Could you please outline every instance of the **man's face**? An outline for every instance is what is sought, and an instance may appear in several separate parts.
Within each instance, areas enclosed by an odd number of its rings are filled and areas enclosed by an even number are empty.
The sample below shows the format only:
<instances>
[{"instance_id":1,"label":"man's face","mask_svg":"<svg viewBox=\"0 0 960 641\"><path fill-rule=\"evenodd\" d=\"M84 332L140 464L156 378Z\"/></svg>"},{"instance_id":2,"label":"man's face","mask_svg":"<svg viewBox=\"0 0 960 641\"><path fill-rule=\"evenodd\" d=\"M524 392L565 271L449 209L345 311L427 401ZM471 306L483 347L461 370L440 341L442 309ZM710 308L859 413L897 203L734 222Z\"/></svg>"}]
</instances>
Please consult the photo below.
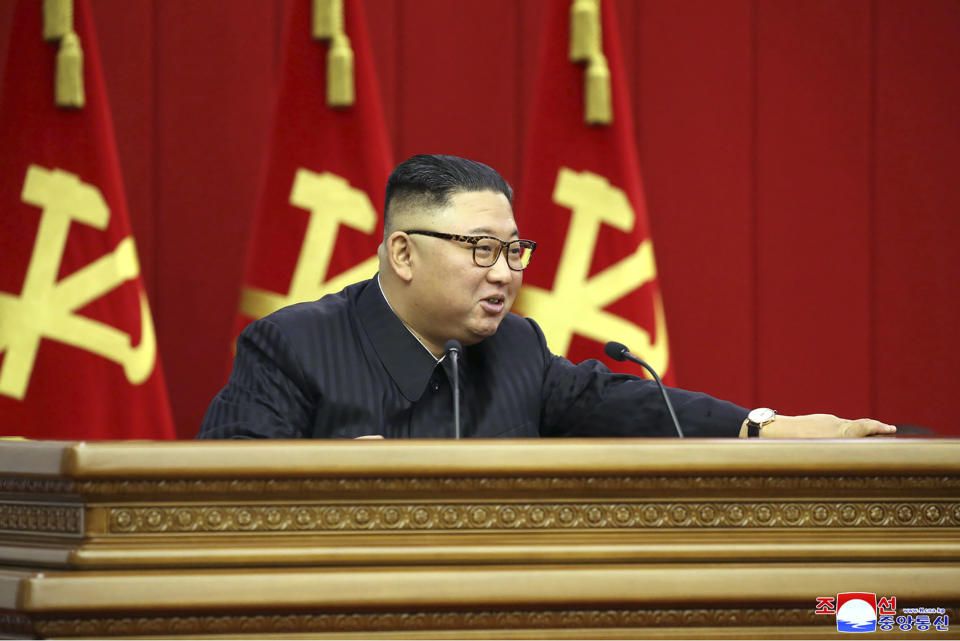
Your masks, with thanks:
<instances>
[{"instance_id":1,"label":"man's face","mask_svg":"<svg viewBox=\"0 0 960 641\"><path fill-rule=\"evenodd\" d=\"M432 346L443 346L448 339L455 338L465 345L474 344L495 333L500 323L511 308L522 282L522 272L509 269L503 250L492 267L478 267L474 261L472 246L468 243L420 235L411 235L413 277L410 283L411 327ZM449 206L421 218L418 229L467 236L492 236L508 242L519 237L509 200L502 194L488 191L459 193L453 196Z\"/></svg>"}]
</instances>

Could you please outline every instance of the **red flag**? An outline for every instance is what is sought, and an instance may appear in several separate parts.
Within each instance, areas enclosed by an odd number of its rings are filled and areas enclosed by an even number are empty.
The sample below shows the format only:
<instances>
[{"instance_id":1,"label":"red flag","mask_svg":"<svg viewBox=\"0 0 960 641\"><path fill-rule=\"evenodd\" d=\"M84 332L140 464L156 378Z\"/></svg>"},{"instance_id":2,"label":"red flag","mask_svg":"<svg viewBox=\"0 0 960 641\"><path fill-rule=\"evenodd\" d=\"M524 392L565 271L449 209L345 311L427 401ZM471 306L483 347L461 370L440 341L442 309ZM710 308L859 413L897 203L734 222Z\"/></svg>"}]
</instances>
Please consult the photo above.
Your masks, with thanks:
<instances>
[{"instance_id":1,"label":"red flag","mask_svg":"<svg viewBox=\"0 0 960 641\"><path fill-rule=\"evenodd\" d=\"M51 42L44 42L43 2L22 0L16 8L5 77L0 98L0 374L0 434L39 438L72 439L173 438L174 430L150 312L131 231L93 24L87 0L76 0L74 23L65 22L68 35ZM58 93L80 95L79 80L85 85L85 107L70 109L54 106L55 74ZM54 73L58 66L74 74Z\"/></svg>"},{"instance_id":2,"label":"red flag","mask_svg":"<svg viewBox=\"0 0 960 641\"><path fill-rule=\"evenodd\" d=\"M598 22L576 25L585 31L569 39L581 50L585 40L596 33L593 61L571 63L568 35L572 23L584 19L582 14L571 20L570 3L549 2L525 150L525 160L517 211L522 235L539 243L530 267L524 273L525 282L516 306L518 312L536 319L544 330L550 349L577 362L587 358L602 358L611 368L636 373L635 365L615 362L603 355L603 344L610 339L626 344L633 353L648 361L667 383L672 381L665 320L659 289L636 147L629 95L623 67L613 3L575 1L575 12L585 8L602 14L602 30ZM592 116L603 118L604 106L613 114L610 124L585 124L589 96ZM587 69L595 86L588 88Z\"/></svg>"},{"instance_id":3,"label":"red flag","mask_svg":"<svg viewBox=\"0 0 960 641\"><path fill-rule=\"evenodd\" d=\"M377 273L376 250L382 235L380 203L392 160L361 2L354 0L343 1L343 17L313 15L312 10L320 11L326 3L297 0L288 7L281 78L265 172L247 260L237 333L250 321L294 302L313 300ZM330 43L314 39L311 24L324 23ZM325 11L338 11L338 2L328 2ZM332 66L339 77L328 78L328 65ZM353 58L355 74L343 60ZM343 89L353 79L356 91ZM332 100L343 106L327 106Z\"/></svg>"}]
</instances>

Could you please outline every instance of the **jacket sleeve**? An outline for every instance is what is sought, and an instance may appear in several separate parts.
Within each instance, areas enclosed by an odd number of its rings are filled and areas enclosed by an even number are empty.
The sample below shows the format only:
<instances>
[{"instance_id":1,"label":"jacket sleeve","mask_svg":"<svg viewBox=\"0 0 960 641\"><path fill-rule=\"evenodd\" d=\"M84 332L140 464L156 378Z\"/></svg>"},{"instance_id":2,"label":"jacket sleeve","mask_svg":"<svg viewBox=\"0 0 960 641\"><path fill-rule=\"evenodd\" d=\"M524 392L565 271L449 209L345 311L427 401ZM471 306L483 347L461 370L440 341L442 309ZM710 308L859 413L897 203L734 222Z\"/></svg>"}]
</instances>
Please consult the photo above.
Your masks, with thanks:
<instances>
[{"instance_id":1,"label":"jacket sleeve","mask_svg":"<svg viewBox=\"0 0 960 641\"><path fill-rule=\"evenodd\" d=\"M203 420L197 439L263 438L286 439L303 438L310 433L310 426L316 410L315 394L311 391L295 353L281 328L269 319L260 319L250 324L238 338L236 356L228 383L213 399Z\"/></svg>"},{"instance_id":2,"label":"jacket sleeve","mask_svg":"<svg viewBox=\"0 0 960 641\"><path fill-rule=\"evenodd\" d=\"M630 375L612 372L598 360L588 360L578 364L550 353L541 330L534 321L528 319L535 330L545 357L545 368L541 392L541 435L553 437L673 437L677 434L656 382ZM675 388L666 388L686 437L736 437L748 412L745 408L704 394Z\"/></svg>"}]
</instances>

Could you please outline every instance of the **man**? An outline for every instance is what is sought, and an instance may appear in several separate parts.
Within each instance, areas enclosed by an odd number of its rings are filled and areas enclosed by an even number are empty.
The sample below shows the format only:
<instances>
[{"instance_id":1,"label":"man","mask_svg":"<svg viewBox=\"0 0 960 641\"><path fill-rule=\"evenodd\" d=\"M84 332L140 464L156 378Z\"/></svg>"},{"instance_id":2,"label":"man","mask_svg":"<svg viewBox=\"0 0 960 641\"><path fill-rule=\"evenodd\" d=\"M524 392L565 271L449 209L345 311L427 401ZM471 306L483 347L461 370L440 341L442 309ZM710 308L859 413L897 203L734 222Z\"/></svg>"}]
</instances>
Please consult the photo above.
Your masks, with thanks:
<instances>
[{"instance_id":1,"label":"man","mask_svg":"<svg viewBox=\"0 0 960 641\"><path fill-rule=\"evenodd\" d=\"M551 353L536 322L509 313L537 243L520 238L512 211L512 190L497 172L483 164L452 156L417 155L397 166L386 184L384 240L379 248L379 275L317 301L289 306L250 324L239 337L233 371L226 387L212 400L198 438L438 438L453 436L452 385L460 385L462 435L474 437L675 436L675 430L654 382L610 371L596 360L576 365ZM751 430L764 437L850 437L893 432L895 428L872 420L845 421L829 415L777 416L770 410L755 412L748 430L747 409L702 394L674 389L669 393L686 436L744 436ZM452 359L443 353L450 338L463 344L457 383L453 381Z\"/></svg>"}]
</instances>

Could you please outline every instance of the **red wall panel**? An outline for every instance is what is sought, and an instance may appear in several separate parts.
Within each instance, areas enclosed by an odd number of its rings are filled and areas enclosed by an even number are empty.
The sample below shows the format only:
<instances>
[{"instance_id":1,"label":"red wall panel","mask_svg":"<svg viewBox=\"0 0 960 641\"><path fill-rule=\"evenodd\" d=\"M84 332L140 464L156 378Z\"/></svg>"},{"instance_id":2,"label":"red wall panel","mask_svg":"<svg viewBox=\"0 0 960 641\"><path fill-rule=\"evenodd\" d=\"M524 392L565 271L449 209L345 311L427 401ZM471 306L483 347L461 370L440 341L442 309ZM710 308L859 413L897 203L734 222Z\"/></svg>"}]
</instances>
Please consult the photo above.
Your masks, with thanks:
<instances>
[{"instance_id":1,"label":"red wall panel","mask_svg":"<svg viewBox=\"0 0 960 641\"><path fill-rule=\"evenodd\" d=\"M156 165L157 252L160 257L160 281L156 299L158 344L164 361L175 419L181 436L194 436L207 403L225 381L248 231L253 212L270 111L275 65L276 12L273 3L256 0L235 0L227 6L217 0L156 2Z\"/></svg>"},{"instance_id":2,"label":"red wall panel","mask_svg":"<svg viewBox=\"0 0 960 641\"><path fill-rule=\"evenodd\" d=\"M378 0L375 5L365 6L370 38L379 80L386 124L391 136L391 143L394 150L398 149L399 143L398 108L399 80L403 67L401 44L403 39L402 30L398 27L400 11L399 0Z\"/></svg>"},{"instance_id":3,"label":"red wall panel","mask_svg":"<svg viewBox=\"0 0 960 641\"><path fill-rule=\"evenodd\" d=\"M107 3L92 4L106 84L113 108L112 112L132 229L136 243L148 296L155 309L158 291L159 271L156 237L157 213L154 208L154 174L156 163L154 128L155 107L154 78L154 26L152 2Z\"/></svg>"},{"instance_id":4,"label":"red wall panel","mask_svg":"<svg viewBox=\"0 0 960 641\"><path fill-rule=\"evenodd\" d=\"M877 5L876 48L876 124L874 202L875 231L874 244L876 270L873 350L877 374L874 392L877 412L894 420L933 426L960 435L953 408L960 367L960 298L957 291L960 284L960 192L956 186L960 172L960 38L960 3L945 0L910 3L884 0Z\"/></svg>"},{"instance_id":5,"label":"red wall panel","mask_svg":"<svg viewBox=\"0 0 960 641\"><path fill-rule=\"evenodd\" d=\"M516 130L518 138L514 143L515 158L514 173L509 179L515 189L521 188L518 182L522 173L523 153L523 144L522 139L531 118L536 117L532 110L532 97L540 54L542 39L545 35L544 24L548 0L531 0L527 2L518 3L519 14L518 39L519 49L517 61L518 71L515 99L516 107Z\"/></svg>"},{"instance_id":6,"label":"red wall panel","mask_svg":"<svg viewBox=\"0 0 960 641\"><path fill-rule=\"evenodd\" d=\"M870 140L870 5L868 1L836 3L831 0L795 0L791 2L759 3L757 18L756 226L757 280L757 385L758 401L791 413L825 411L853 417L869 415L870 356L870 259L869 162Z\"/></svg>"},{"instance_id":7,"label":"red wall panel","mask_svg":"<svg viewBox=\"0 0 960 641\"><path fill-rule=\"evenodd\" d=\"M754 330L752 309L753 281L753 236L751 210L753 172L752 15L749 1L718 3L707 0L685 0L681 2L644 1L637 6L639 90L634 96L641 163L646 187L653 238L678 384L749 405L753 403Z\"/></svg>"},{"instance_id":8,"label":"red wall panel","mask_svg":"<svg viewBox=\"0 0 960 641\"><path fill-rule=\"evenodd\" d=\"M519 41L517 8L514 0L491 0L481 3L452 3L445 0L409 0L403 3L399 23L402 34L403 76L399 86L400 133L396 153L399 160L417 153L448 153L470 157L499 168L510 182L518 175L515 147L518 143L517 90Z\"/></svg>"},{"instance_id":9,"label":"red wall panel","mask_svg":"<svg viewBox=\"0 0 960 641\"><path fill-rule=\"evenodd\" d=\"M10 31L13 26L13 16L16 5L12 2L0 2L0 82L2 82L2 76L5 72L8 52L8 45L10 38Z\"/></svg>"}]
</instances>

